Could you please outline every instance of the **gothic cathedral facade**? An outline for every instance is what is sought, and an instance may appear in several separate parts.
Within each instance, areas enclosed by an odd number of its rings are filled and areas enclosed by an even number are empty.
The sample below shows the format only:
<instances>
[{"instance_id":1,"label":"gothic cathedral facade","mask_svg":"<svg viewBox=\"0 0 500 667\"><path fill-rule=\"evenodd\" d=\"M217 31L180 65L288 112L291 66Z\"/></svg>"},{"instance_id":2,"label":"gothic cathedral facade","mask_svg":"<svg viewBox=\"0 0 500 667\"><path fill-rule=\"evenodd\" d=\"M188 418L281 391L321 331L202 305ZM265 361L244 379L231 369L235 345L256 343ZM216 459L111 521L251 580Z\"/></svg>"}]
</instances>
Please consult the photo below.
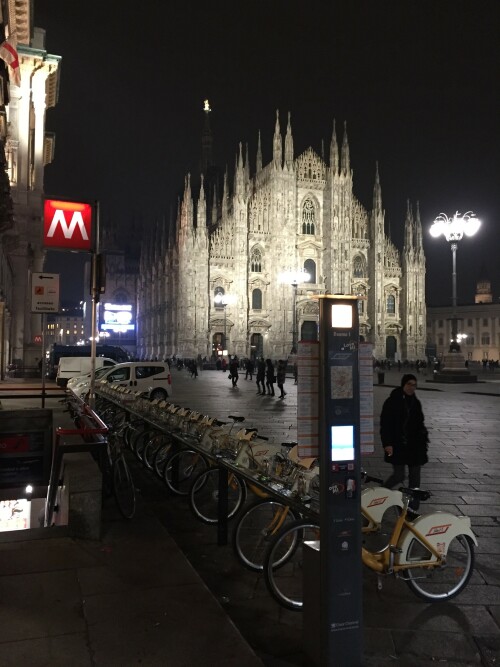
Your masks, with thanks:
<instances>
[{"instance_id":1,"label":"gothic cathedral facade","mask_svg":"<svg viewBox=\"0 0 500 667\"><path fill-rule=\"evenodd\" d=\"M188 174L174 225L158 230L142 249L138 288L138 326L137 353L140 358L162 358L174 355L180 358L212 358L225 350L240 357L262 356L276 359L288 356L299 340L317 340L318 306L314 294L359 294L360 334L373 345L373 354L377 359L413 360L425 358L426 313L425 298L425 262L420 215L408 205L404 225L404 245L401 255L385 232L380 181L377 166L371 211L366 210L355 196L346 128L339 149L334 123L328 164L311 147L295 158L289 114L284 142L277 112L271 162L263 166L260 136L257 150L255 174L251 175L247 148L245 155L240 143L231 191L227 171L219 194L205 173L195 193Z\"/></svg>"}]
</instances>

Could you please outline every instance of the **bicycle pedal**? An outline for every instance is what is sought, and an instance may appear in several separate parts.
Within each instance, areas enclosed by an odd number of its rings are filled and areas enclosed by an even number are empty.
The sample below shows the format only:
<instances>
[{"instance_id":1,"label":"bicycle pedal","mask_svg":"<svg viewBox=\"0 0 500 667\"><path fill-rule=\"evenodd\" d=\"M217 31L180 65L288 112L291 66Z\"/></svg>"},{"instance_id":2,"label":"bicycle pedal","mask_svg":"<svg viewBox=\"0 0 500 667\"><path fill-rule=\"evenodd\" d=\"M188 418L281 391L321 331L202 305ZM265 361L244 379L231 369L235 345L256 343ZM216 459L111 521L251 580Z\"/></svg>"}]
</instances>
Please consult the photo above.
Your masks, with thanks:
<instances>
[{"instance_id":1,"label":"bicycle pedal","mask_svg":"<svg viewBox=\"0 0 500 667\"><path fill-rule=\"evenodd\" d=\"M402 553L402 549L394 545L389 545L389 550L391 553L400 554Z\"/></svg>"}]
</instances>

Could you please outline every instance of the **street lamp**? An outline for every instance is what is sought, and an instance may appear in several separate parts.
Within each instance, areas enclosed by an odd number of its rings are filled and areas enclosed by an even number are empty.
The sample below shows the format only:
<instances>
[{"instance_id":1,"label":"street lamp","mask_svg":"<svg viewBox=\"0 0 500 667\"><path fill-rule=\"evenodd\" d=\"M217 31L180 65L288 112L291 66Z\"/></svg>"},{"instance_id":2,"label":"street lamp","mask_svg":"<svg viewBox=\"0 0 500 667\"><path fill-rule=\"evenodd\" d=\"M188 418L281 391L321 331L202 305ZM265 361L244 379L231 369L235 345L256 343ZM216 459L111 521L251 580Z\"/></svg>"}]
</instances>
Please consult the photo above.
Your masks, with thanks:
<instances>
[{"instance_id":1,"label":"street lamp","mask_svg":"<svg viewBox=\"0 0 500 667\"><path fill-rule=\"evenodd\" d=\"M458 241L462 240L463 236L473 236L478 230L481 223L471 210L463 215L458 212L454 214L453 218L449 218L446 214L442 213L435 219L433 224L430 229L430 234L436 238L442 234L451 245L452 255L452 326L450 351L460 352L460 346L457 335L457 286L456 263L456 254Z\"/></svg>"},{"instance_id":2,"label":"street lamp","mask_svg":"<svg viewBox=\"0 0 500 667\"><path fill-rule=\"evenodd\" d=\"M292 315L293 319L292 336L292 347L291 354L297 354L298 334L297 307L297 296L298 284L301 283L308 282L311 276L305 269L298 270L289 270L279 273L279 283L290 283L293 289L293 310Z\"/></svg>"},{"instance_id":3,"label":"street lamp","mask_svg":"<svg viewBox=\"0 0 500 667\"><path fill-rule=\"evenodd\" d=\"M226 309L228 305L235 303L236 299L233 295L229 294L219 293L214 296L214 301L217 307L222 307L224 311L223 339L223 355L226 354L227 356L227 318Z\"/></svg>"}]
</instances>

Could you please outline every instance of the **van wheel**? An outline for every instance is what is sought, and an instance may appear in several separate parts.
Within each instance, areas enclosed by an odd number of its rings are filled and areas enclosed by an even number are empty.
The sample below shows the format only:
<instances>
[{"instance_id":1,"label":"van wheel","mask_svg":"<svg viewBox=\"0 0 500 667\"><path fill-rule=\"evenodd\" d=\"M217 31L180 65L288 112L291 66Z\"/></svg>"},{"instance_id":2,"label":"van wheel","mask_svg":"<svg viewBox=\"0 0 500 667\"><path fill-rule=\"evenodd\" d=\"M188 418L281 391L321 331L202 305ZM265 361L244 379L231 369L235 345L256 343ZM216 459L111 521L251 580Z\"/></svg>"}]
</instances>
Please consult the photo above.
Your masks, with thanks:
<instances>
[{"instance_id":1,"label":"van wheel","mask_svg":"<svg viewBox=\"0 0 500 667\"><path fill-rule=\"evenodd\" d=\"M150 396L150 400L164 400L169 397L168 396L167 392L165 390L161 389L156 389L151 392Z\"/></svg>"}]
</instances>

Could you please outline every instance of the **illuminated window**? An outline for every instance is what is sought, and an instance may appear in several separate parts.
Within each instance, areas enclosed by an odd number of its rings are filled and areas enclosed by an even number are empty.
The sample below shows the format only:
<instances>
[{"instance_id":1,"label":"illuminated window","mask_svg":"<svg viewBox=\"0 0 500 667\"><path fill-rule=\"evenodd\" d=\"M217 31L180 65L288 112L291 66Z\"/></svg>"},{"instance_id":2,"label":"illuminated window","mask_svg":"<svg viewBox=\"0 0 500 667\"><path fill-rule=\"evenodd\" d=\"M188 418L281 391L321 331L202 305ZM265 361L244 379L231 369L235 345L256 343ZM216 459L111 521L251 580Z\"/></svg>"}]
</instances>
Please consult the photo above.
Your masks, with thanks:
<instances>
[{"instance_id":1,"label":"illuminated window","mask_svg":"<svg viewBox=\"0 0 500 667\"><path fill-rule=\"evenodd\" d=\"M392 295L388 295L387 300L386 309L388 314L395 314L395 297Z\"/></svg>"},{"instance_id":2,"label":"illuminated window","mask_svg":"<svg viewBox=\"0 0 500 667\"><path fill-rule=\"evenodd\" d=\"M226 293L223 287L219 286L215 288L214 293L214 306L217 308L221 308L223 307L222 303L217 303L217 298L219 295L222 296Z\"/></svg>"},{"instance_id":3,"label":"illuminated window","mask_svg":"<svg viewBox=\"0 0 500 667\"><path fill-rule=\"evenodd\" d=\"M307 259L304 263L304 267L305 271L310 275L308 282L312 283L316 283L316 263L311 259Z\"/></svg>"}]
</instances>

